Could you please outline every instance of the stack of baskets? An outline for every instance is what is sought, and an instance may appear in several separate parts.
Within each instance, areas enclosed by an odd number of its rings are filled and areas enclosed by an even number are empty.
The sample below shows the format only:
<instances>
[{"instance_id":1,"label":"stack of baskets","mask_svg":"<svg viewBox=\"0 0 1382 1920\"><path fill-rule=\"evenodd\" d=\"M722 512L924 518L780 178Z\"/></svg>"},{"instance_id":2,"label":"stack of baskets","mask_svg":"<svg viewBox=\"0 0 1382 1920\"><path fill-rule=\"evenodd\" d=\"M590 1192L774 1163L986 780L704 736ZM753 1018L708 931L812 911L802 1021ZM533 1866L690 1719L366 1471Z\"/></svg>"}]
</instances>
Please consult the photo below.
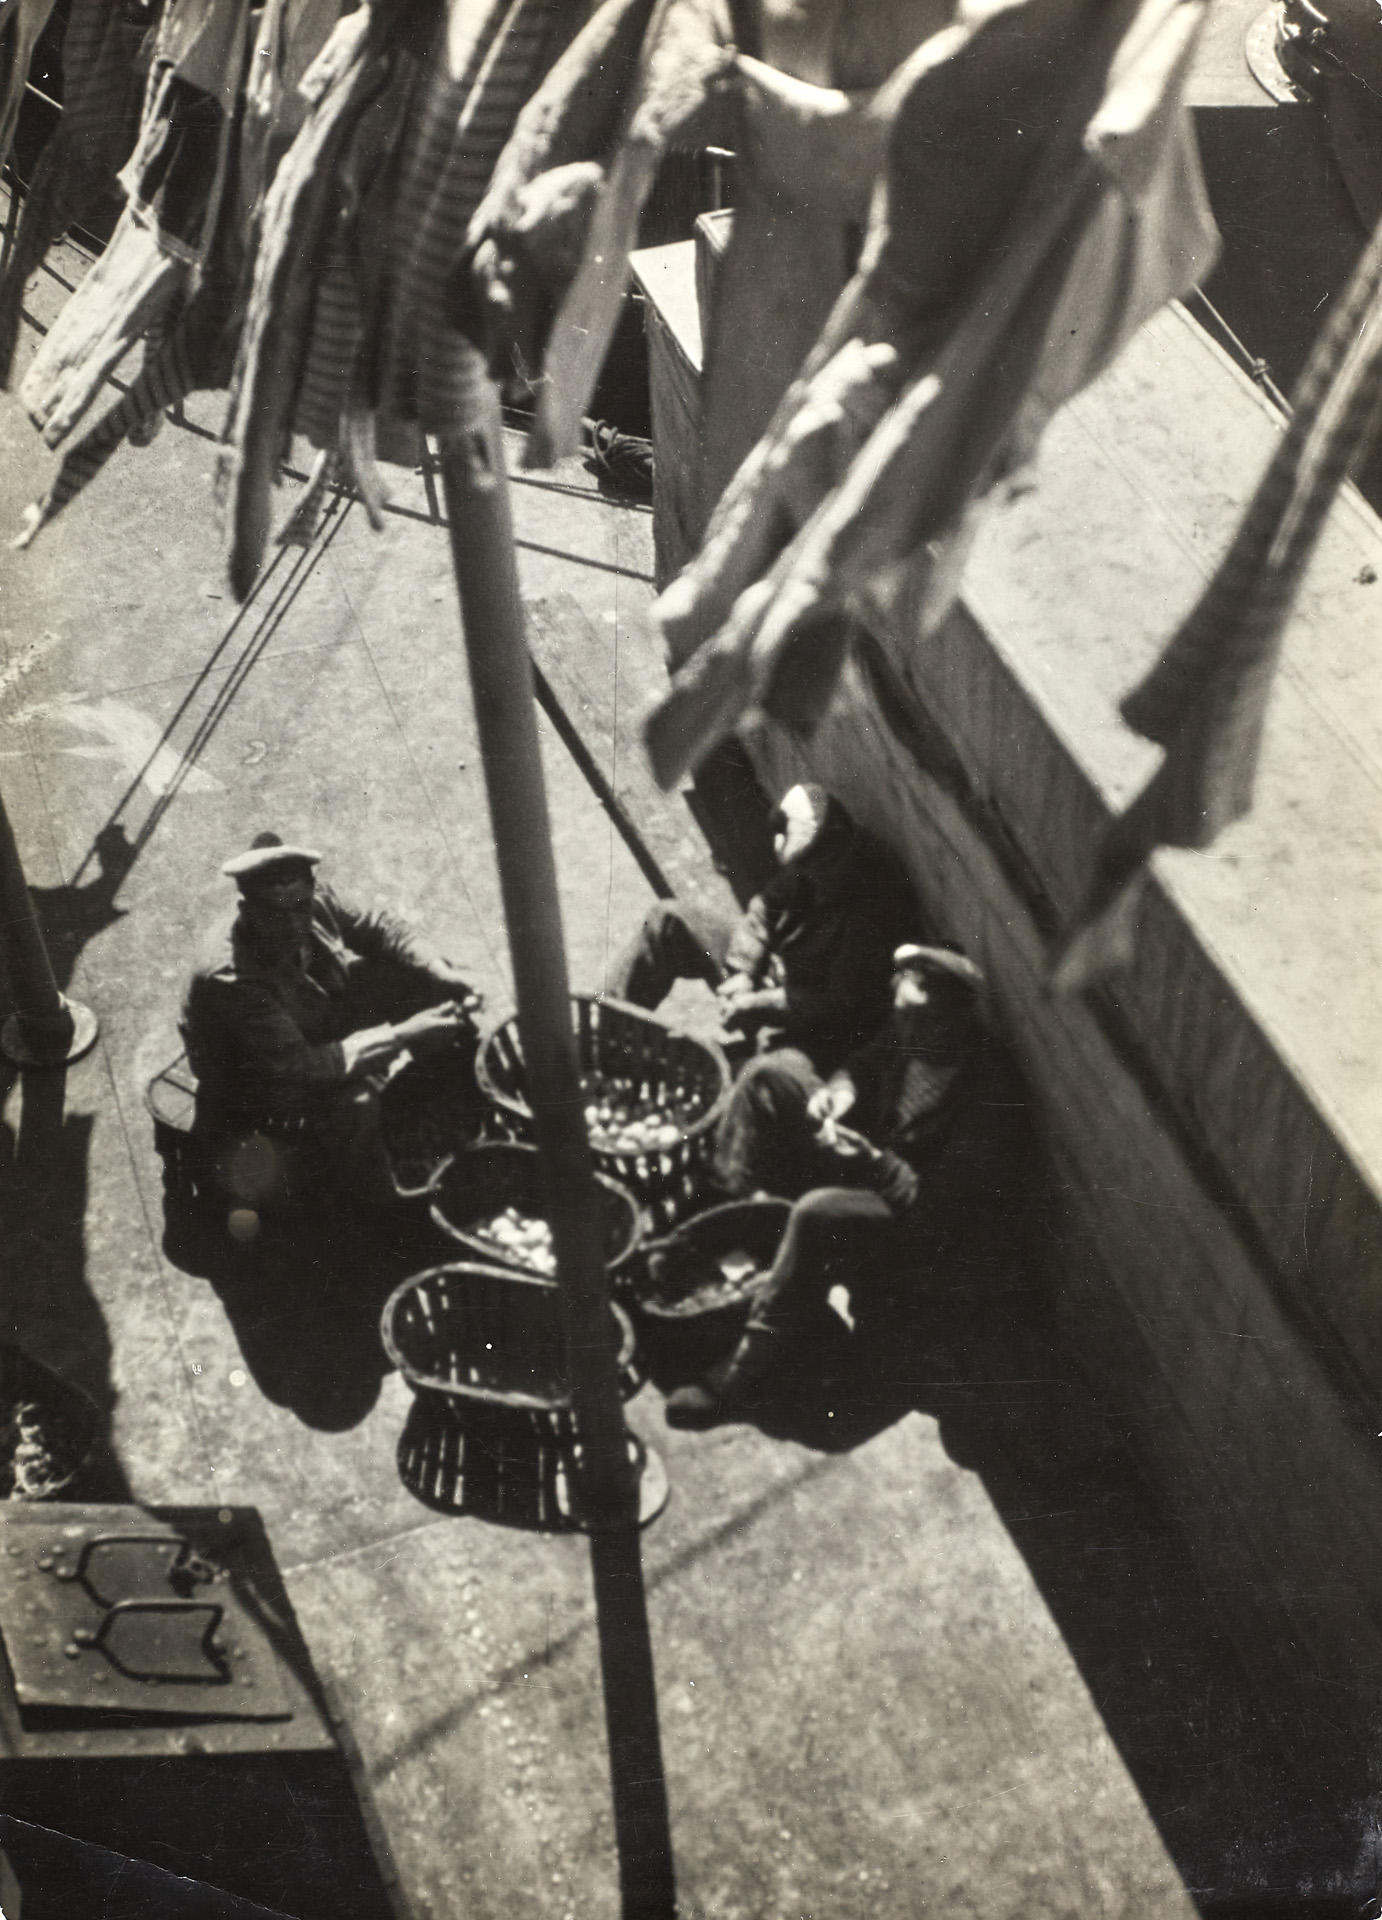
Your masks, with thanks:
<instances>
[{"instance_id":1,"label":"stack of baskets","mask_svg":"<svg viewBox=\"0 0 1382 1920\"><path fill-rule=\"evenodd\" d=\"M654 1228L664 1230L693 1206L702 1191L713 1150L715 1129L730 1089L730 1066L720 1047L675 1030L642 1009L608 998L572 995L572 1019L583 1081L624 1082L640 1108L679 1112L683 1117L662 1127L658 1144L618 1144L597 1138L591 1142L597 1168L632 1192L644 1207ZM518 1138L531 1138L532 1116L516 1019L506 1019L482 1039L476 1063L478 1083Z\"/></svg>"},{"instance_id":2,"label":"stack of baskets","mask_svg":"<svg viewBox=\"0 0 1382 1920\"><path fill-rule=\"evenodd\" d=\"M415 1496L441 1511L528 1514L528 1524L557 1524L552 1490L576 1446L559 1289L552 1279L523 1258L545 1206L517 1021L512 1016L490 1030L476 1055L476 1078L508 1140L466 1146L440 1167L430 1183L432 1220L455 1242L458 1260L414 1276L393 1292L383 1312L383 1344L418 1396L399 1449L400 1472ZM604 1222L606 1264L615 1286L632 1302L620 1276L635 1258L645 1228L664 1232L702 1198L718 1120L730 1087L730 1067L720 1048L679 1033L643 1010L614 1001L578 995L571 998L573 1030L588 1104L598 1099L594 1089L620 1089L619 1105L636 1112L641 1131L611 1129L591 1141ZM621 1389L627 1398L640 1385L634 1326L623 1306L611 1306L618 1332ZM510 1208L518 1217L511 1245L495 1244L495 1221Z\"/></svg>"}]
</instances>

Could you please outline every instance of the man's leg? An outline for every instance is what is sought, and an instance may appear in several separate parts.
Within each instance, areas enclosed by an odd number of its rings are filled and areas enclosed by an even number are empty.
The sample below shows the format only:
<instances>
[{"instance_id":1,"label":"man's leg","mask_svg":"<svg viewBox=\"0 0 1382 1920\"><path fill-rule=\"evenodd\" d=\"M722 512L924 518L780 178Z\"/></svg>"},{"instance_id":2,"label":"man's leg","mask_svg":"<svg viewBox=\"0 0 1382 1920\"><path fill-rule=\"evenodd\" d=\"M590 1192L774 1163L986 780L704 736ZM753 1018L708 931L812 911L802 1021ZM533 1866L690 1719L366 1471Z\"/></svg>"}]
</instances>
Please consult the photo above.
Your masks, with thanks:
<instances>
[{"instance_id":1,"label":"man's leg","mask_svg":"<svg viewBox=\"0 0 1382 1920\"><path fill-rule=\"evenodd\" d=\"M746 1330L780 1337L809 1332L818 1323L833 1286L856 1283L861 1273L877 1273L895 1216L880 1195L867 1190L833 1187L813 1189L795 1202L774 1262L755 1300Z\"/></svg>"},{"instance_id":2,"label":"man's leg","mask_svg":"<svg viewBox=\"0 0 1382 1920\"><path fill-rule=\"evenodd\" d=\"M367 1206L392 1205L400 1196L381 1131L379 1091L371 1081L364 1080L337 1090L314 1106L311 1124L312 1139L321 1156L327 1177L344 1200Z\"/></svg>"},{"instance_id":3,"label":"man's leg","mask_svg":"<svg viewBox=\"0 0 1382 1920\"><path fill-rule=\"evenodd\" d=\"M733 928L721 916L671 900L654 903L639 931L609 974L612 996L652 1010L659 1006L678 979L700 979L715 987L726 976L726 955Z\"/></svg>"},{"instance_id":4,"label":"man's leg","mask_svg":"<svg viewBox=\"0 0 1382 1920\"><path fill-rule=\"evenodd\" d=\"M895 1219L886 1202L873 1192L835 1187L814 1189L794 1203L776 1258L756 1300L745 1333L729 1362L700 1382L673 1392L666 1405L669 1425L702 1429L732 1416L758 1397L762 1384L777 1365L788 1342L819 1325L832 1288L877 1270L887 1260Z\"/></svg>"}]
</instances>

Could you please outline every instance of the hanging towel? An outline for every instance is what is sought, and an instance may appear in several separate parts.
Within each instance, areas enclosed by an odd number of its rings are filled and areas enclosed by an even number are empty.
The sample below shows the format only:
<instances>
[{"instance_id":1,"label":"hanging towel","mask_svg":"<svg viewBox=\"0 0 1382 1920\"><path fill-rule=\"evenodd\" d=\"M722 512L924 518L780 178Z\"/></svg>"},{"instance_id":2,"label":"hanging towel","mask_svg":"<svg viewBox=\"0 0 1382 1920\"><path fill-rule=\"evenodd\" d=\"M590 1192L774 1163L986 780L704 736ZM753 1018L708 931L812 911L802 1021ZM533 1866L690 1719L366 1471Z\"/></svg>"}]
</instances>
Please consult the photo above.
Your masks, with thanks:
<instances>
[{"instance_id":1,"label":"hanging towel","mask_svg":"<svg viewBox=\"0 0 1382 1920\"><path fill-rule=\"evenodd\" d=\"M877 90L916 48L951 20L949 0L791 0L762 7L761 59L741 57L736 68L736 126L722 141L736 152L734 208L727 251L716 272L714 298L704 326L701 445L696 476L697 503L684 531L698 539L721 493L768 425L787 386L795 378L856 264L875 182L883 165L887 126L872 107Z\"/></svg>"},{"instance_id":2,"label":"hanging towel","mask_svg":"<svg viewBox=\"0 0 1382 1920\"><path fill-rule=\"evenodd\" d=\"M579 269L595 203L605 184L607 159L625 114L654 0L606 0L553 63L544 81L522 109L472 219L467 238L476 298L493 375L502 382L514 375L535 384L556 303Z\"/></svg>"},{"instance_id":3,"label":"hanging towel","mask_svg":"<svg viewBox=\"0 0 1382 1920\"><path fill-rule=\"evenodd\" d=\"M27 511L17 545L25 546L96 476L124 441L142 447L152 440L166 411L194 392L228 385L243 312L243 280L247 251L265 178L306 108L284 92L284 85L319 48L340 12L342 0L271 0L259 22L252 94L260 121L252 157L241 140L239 163L209 190L208 206L196 219L208 218L214 201L215 224L210 238L197 246L198 264L188 276L190 291L168 290L163 236L153 250L124 241L126 264L138 257L155 273L154 294L146 306L131 305L124 318L130 340L144 330L144 368L102 419L69 448L45 496ZM197 32L185 27L186 59L174 37L162 38L156 88L174 68L187 81L211 82L219 88L218 107L233 122L241 111L241 97L228 92L226 14L222 12L217 36L209 35L213 15L204 15ZM74 13L69 34L96 29L90 67L76 70L83 84L71 112L90 119L120 71L109 22L123 11L98 0ZM107 320L98 303L85 305L86 321L99 331ZM214 169L224 161L219 144L207 163ZM184 173L196 172L195 158L178 161ZM139 178L152 184L156 167L146 165Z\"/></svg>"},{"instance_id":4,"label":"hanging towel","mask_svg":"<svg viewBox=\"0 0 1382 1920\"><path fill-rule=\"evenodd\" d=\"M553 322L525 458L529 466L547 466L580 450L583 422L619 318L639 218L655 177L659 160L674 138L688 139L690 129L728 79L734 61L731 18L726 0L658 0L646 36L629 119L592 211L584 256Z\"/></svg>"},{"instance_id":5,"label":"hanging towel","mask_svg":"<svg viewBox=\"0 0 1382 1920\"><path fill-rule=\"evenodd\" d=\"M129 20L126 9L107 0L73 0L62 48L64 102L62 115L37 160L0 285L0 385L9 385L27 283L39 269L49 247L70 227L94 220L118 195L117 175L132 149L138 130L152 35L148 27Z\"/></svg>"},{"instance_id":6,"label":"hanging towel","mask_svg":"<svg viewBox=\"0 0 1382 1920\"><path fill-rule=\"evenodd\" d=\"M304 83L311 110L277 172L267 199L225 432L223 467L231 519L231 588L242 598L259 572L268 542L272 488L295 430L338 457L377 522L385 497L378 462L417 461L423 432L447 436L465 430L485 376L466 271L470 225L519 113L574 28L575 0L380 0L345 19Z\"/></svg>"},{"instance_id":7,"label":"hanging towel","mask_svg":"<svg viewBox=\"0 0 1382 1920\"><path fill-rule=\"evenodd\" d=\"M1078 990L1131 959L1146 863L1157 845L1203 848L1250 809L1269 693L1287 618L1331 504L1351 465L1376 443L1382 423L1382 231L1380 224L1306 364L1287 428L1225 557L1201 598L1146 678L1124 699L1120 710L1130 727L1165 750L1163 764L1103 838L1087 898L1053 968L1053 984L1061 991Z\"/></svg>"},{"instance_id":8,"label":"hanging towel","mask_svg":"<svg viewBox=\"0 0 1382 1920\"><path fill-rule=\"evenodd\" d=\"M135 149L120 176L128 202L107 248L58 315L20 387L21 398L48 445L59 446L92 404L105 378L139 337L161 324L177 300L195 289L218 225L235 114L248 49L252 0L170 0L157 36L144 115Z\"/></svg>"},{"instance_id":9,"label":"hanging towel","mask_svg":"<svg viewBox=\"0 0 1382 1920\"><path fill-rule=\"evenodd\" d=\"M204 283L157 343L149 342L140 374L94 427L69 447L44 498L27 509L22 528L13 545L23 549L94 479L122 444L148 445L167 411L181 404L192 392L223 386L228 382L235 344L237 314L233 288L218 283Z\"/></svg>"},{"instance_id":10,"label":"hanging towel","mask_svg":"<svg viewBox=\"0 0 1382 1920\"><path fill-rule=\"evenodd\" d=\"M649 722L646 739L657 779L669 785L739 722L761 709L808 733L827 704L842 656L842 621L891 618L904 586L922 602L925 629L935 626L953 594L972 512L1028 456L1049 413L1095 374L1155 307L1197 281L1213 258L1215 238L1180 90L1204 13L1203 0L1016 0L1000 12L975 6L908 60L877 102L890 124L887 169L858 276L842 297L803 373L719 504L701 553L657 606L672 660L694 654ZM830 362L854 340L883 352L844 372ZM935 163L950 138L973 173L957 177ZM831 465L823 434L845 466L822 493L810 468ZM803 417L818 427L797 449Z\"/></svg>"},{"instance_id":11,"label":"hanging towel","mask_svg":"<svg viewBox=\"0 0 1382 1920\"><path fill-rule=\"evenodd\" d=\"M244 598L259 573L269 533L272 488L288 448L311 311L313 276L321 264L321 244L333 173L353 117L382 92L389 74L384 50L396 6L377 0L340 21L301 84L309 102L309 114L275 175L263 211L244 326L231 387L220 478L231 526L230 581L237 598Z\"/></svg>"}]
</instances>

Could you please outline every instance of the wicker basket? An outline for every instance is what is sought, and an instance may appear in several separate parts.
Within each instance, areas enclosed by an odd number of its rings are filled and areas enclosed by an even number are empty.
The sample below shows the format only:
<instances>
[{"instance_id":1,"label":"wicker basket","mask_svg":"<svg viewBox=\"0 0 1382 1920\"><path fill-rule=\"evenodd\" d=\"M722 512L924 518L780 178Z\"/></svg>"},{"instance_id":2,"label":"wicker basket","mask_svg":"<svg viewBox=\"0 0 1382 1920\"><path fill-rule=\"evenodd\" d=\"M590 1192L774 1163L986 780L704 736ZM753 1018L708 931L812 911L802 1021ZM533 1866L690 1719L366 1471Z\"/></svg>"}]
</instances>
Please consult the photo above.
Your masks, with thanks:
<instances>
[{"instance_id":1,"label":"wicker basket","mask_svg":"<svg viewBox=\"0 0 1382 1920\"><path fill-rule=\"evenodd\" d=\"M529 1272L522 1260L474 1230L484 1221L510 1205L529 1217L544 1218L546 1208L537 1149L519 1144L488 1144L469 1147L444 1164L432 1184L431 1214L439 1229L466 1249L466 1256L488 1265L512 1266ZM641 1224L637 1204L625 1189L607 1176L596 1173L605 1225L604 1251L607 1270L612 1273L629 1257L637 1242Z\"/></svg>"},{"instance_id":2,"label":"wicker basket","mask_svg":"<svg viewBox=\"0 0 1382 1920\"><path fill-rule=\"evenodd\" d=\"M727 1203L700 1213L661 1239L644 1243L627 1267L620 1293L630 1309L648 1365L658 1374L670 1367L680 1373L701 1371L732 1348L747 1320L754 1295L751 1284L732 1290L727 1283L716 1298L715 1281L723 1279L718 1261L736 1251L751 1257L759 1274L770 1267L791 1213L788 1201L771 1198ZM690 1297L702 1292L699 1302Z\"/></svg>"},{"instance_id":3,"label":"wicker basket","mask_svg":"<svg viewBox=\"0 0 1382 1920\"><path fill-rule=\"evenodd\" d=\"M0 1499L37 1500L50 1498L70 1485L85 1463L96 1440L99 1422L96 1406L86 1394L15 1345L5 1342L0 1343Z\"/></svg>"},{"instance_id":4,"label":"wicker basket","mask_svg":"<svg viewBox=\"0 0 1382 1920\"><path fill-rule=\"evenodd\" d=\"M730 1087L729 1063L720 1047L677 1031L645 1010L608 998L572 995L572 1017L581 1072L626 1077L658 1100L671 1099L680 1087L696 1113L676 1142L658 1150L627 1152L591 1144L597 1166L654 1207L665 1225L694 1198L713 1150L715 1128ZM482 1040L475 1067L480 1086L518 1134L531 1137L532 1120L516 1018L512 1016L490 1030Z\"/></svg>"},{"instance_id":5,"label":"wicker basket","mask_svg":"<svg viewBox=\"0 0 1382 1920\"><path fill-rule=\"evenodd\" d=\"M438 1393L455 1402L552 1415L569 1414L571 1403L559 1290L553 1282L515 1269L468 1262L431 1269L396 1287L384 1307L381 1329L384 1348L415 1390ZM619 1365L626 1382L635 1378L636 1339L628 1315L611 1305L619 1336Z\"/></svg>"}]
</instances>

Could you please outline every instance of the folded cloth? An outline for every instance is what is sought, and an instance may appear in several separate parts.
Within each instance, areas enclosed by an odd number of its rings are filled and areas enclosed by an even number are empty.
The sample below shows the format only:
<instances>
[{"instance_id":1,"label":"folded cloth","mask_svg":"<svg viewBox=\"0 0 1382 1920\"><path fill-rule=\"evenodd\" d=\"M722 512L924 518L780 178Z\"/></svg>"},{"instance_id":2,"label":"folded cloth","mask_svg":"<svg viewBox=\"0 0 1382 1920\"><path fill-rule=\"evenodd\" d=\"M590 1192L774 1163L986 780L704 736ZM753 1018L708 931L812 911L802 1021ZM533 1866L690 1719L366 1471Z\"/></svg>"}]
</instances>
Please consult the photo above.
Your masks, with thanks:
<instances>
[{"instance_id":1,"label":"folded cloth","mask_svg":"<svg viewBox=\"0 0 1382 1920\"><path fill-rule=\"evenodd\" d=\"M740 721L763 709L808 732L826 706L844 650L844 620L888 618L905 584L933 626L950 601L971 513L1030 453L1049 413L1103 367L1122 342L1157 306L1202 276L1216 244L1180 90L1204 12L1203 0L1111 0L1110 5L1017 0L1000 13L974 5L906 61L875 102L889 126L887 167L858 273L838 302L806 366L718 505L701 552L657 604L671 660L691 658L650 720L646 738L657 779L669 785ZM954 167L936 168L935 151L953 152ZM991 111L995 96L1009 103L1000 122Z\"/></svg>"},{"instance_id":2,"label":"folded cloth","mask_svg":"<svg viewBox=\"0 0 1382 1920\"><path fill-rule=\"evenodd\" d=\"M1157 845L1203 848L1250 809L1269 693L1287 618L1329 509L1349 468L1382 433L1382 229L1380 223L1302 373L1291 419L1231 545L1200 599L1145 679L1122 702L1121 713L1131 727L1166 750L1160 769L1103 837L1085 901L1053 967L1053 984L1062 991L1078 990L1131 959L1145 865Z\"/></svg>"}]
</instances>

